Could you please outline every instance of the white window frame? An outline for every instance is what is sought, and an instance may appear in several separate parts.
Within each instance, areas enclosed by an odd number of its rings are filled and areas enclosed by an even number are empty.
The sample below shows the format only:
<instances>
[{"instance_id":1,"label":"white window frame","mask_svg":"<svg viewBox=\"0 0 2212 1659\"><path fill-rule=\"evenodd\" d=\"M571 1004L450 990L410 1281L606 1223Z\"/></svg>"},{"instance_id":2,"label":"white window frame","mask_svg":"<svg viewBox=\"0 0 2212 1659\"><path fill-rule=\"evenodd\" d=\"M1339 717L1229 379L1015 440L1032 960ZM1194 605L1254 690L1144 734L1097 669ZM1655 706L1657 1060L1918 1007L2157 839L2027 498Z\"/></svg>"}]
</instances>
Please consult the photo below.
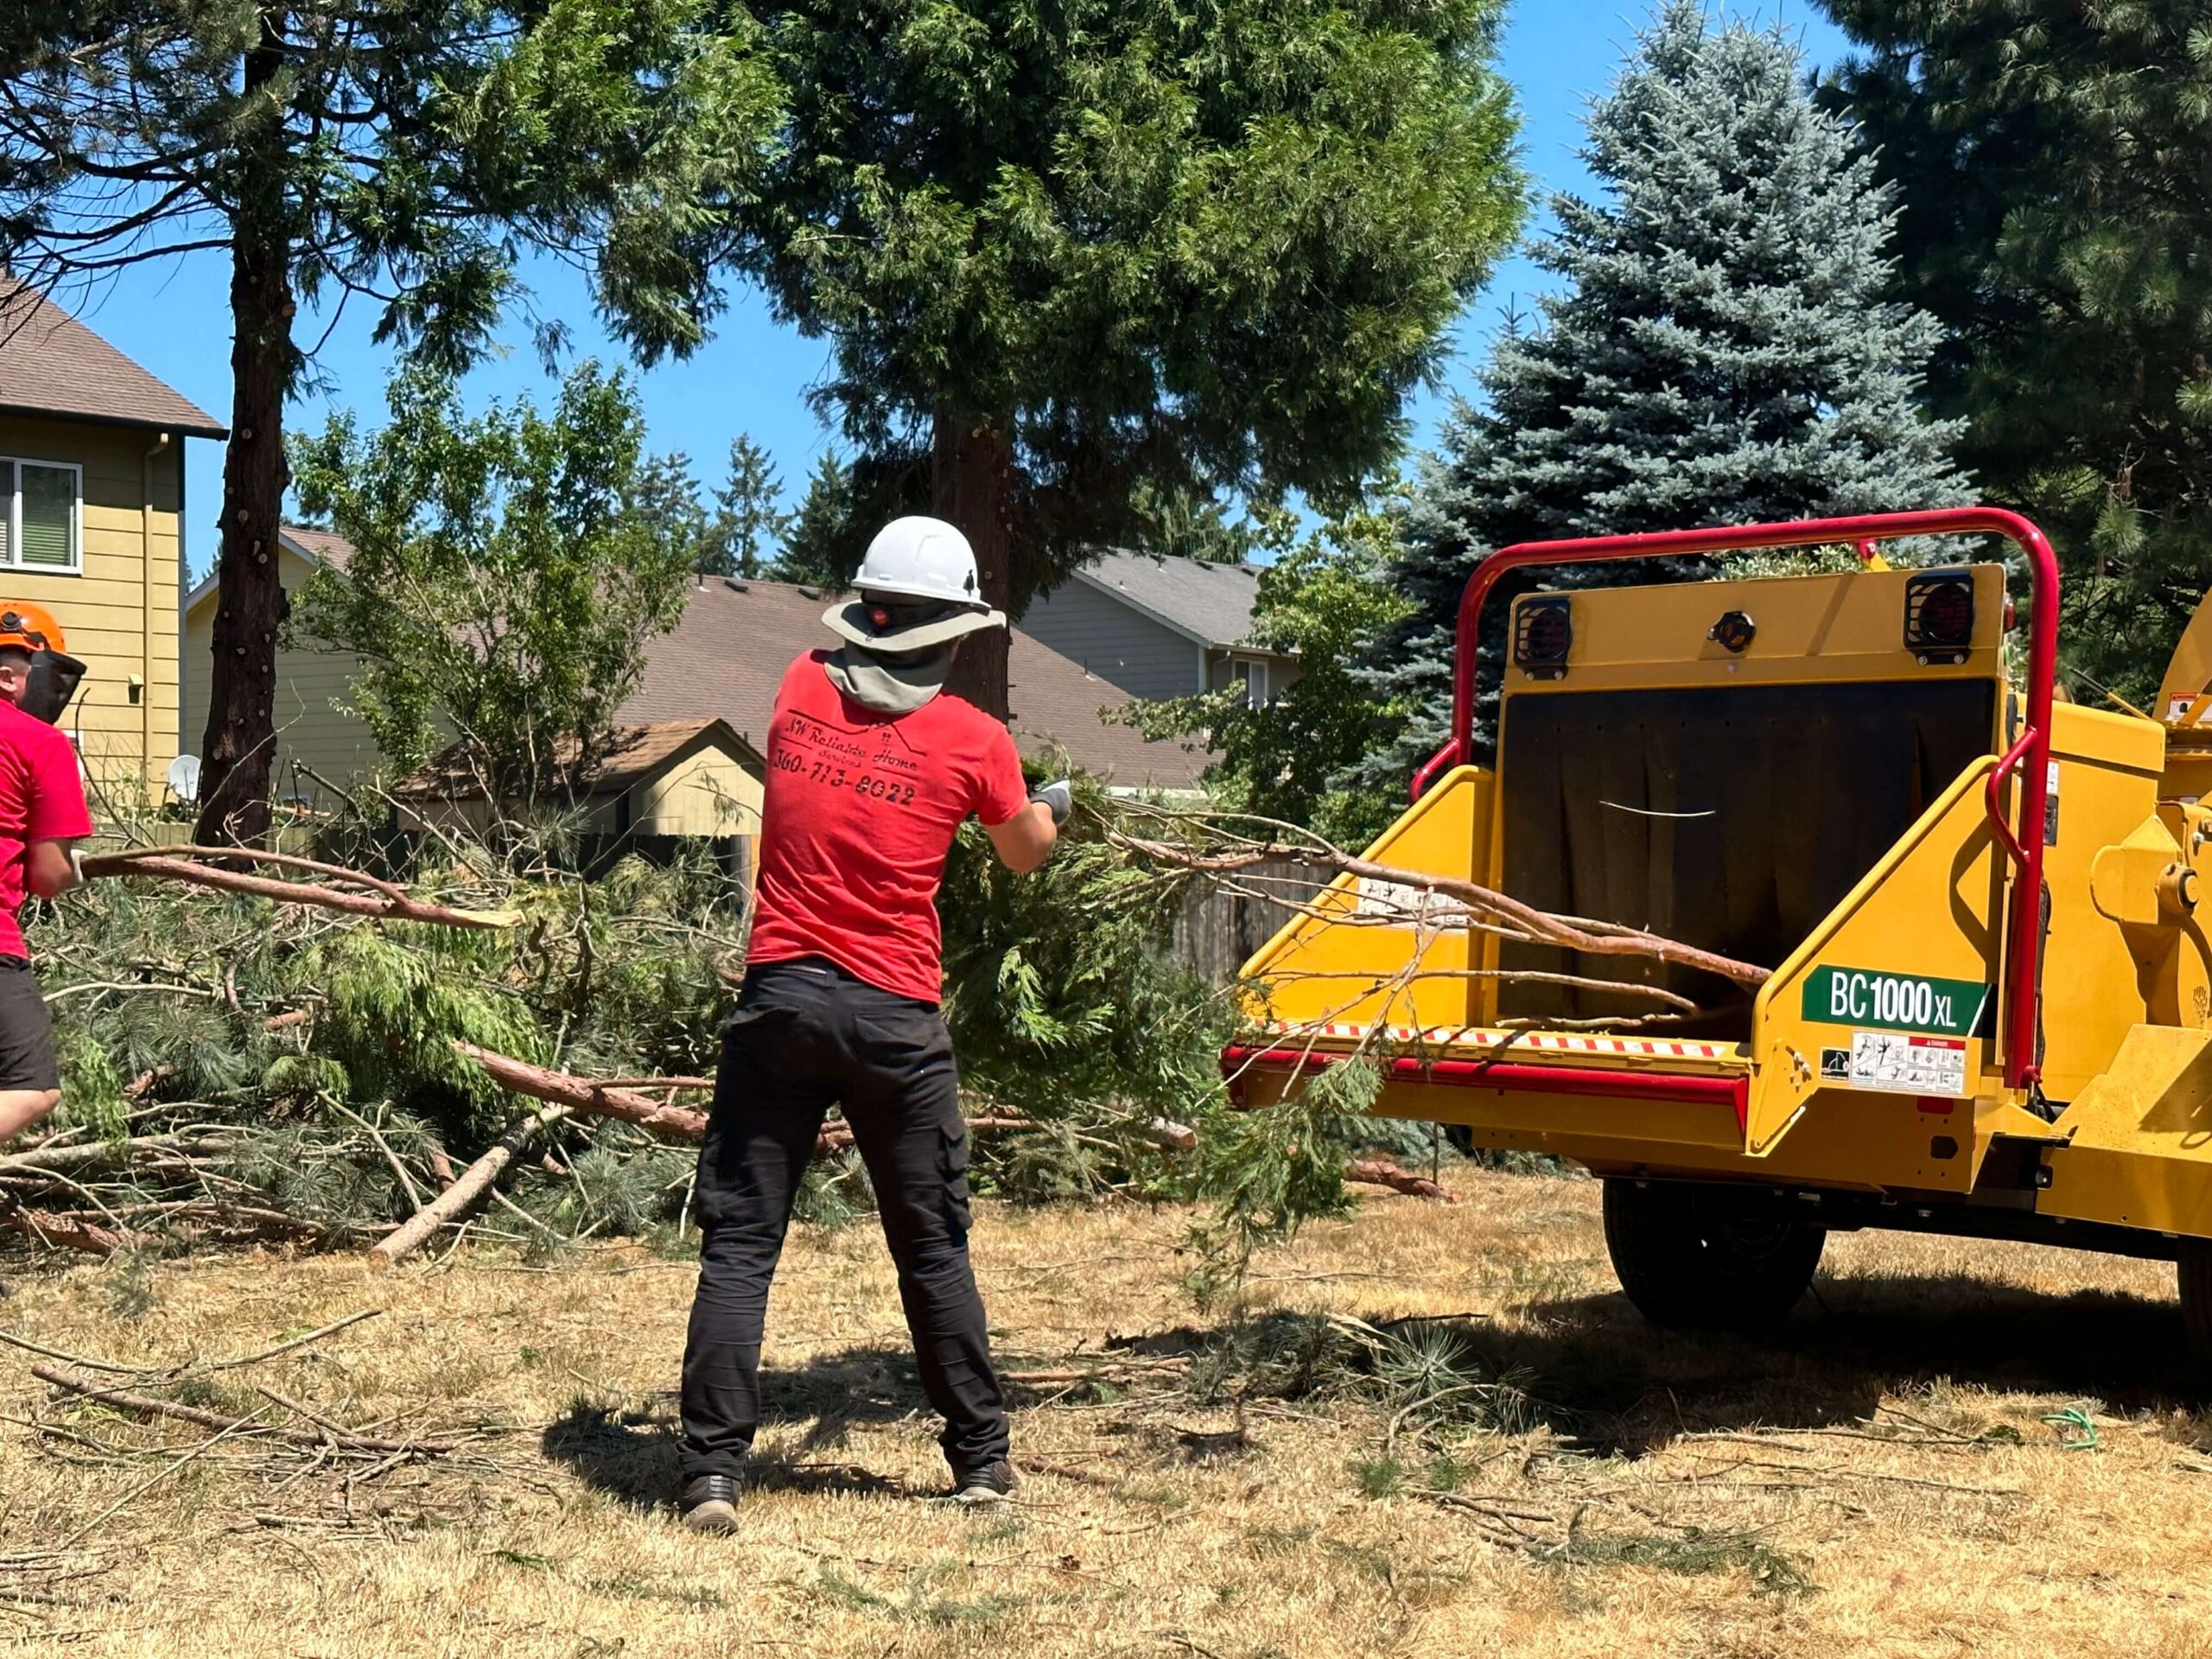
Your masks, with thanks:
<instances>
[{"instance_id":1,"label":"white window frame","mask_svg":"<svg viewBox=\"0 0 2212 1659\"><path fill-rule=\"evenodd\" d=\"M8 540L5 559L0 559L0 569L23 574L81 576L84 568L84 468L83 464L31 455L0 454L0 462L11 467L11 488L7 497ZM22 467L26 465L72 473L73 480L70 532L73 559L67 565L28 564L22 559Z\"/></svg>"},{"instance_id":2,"label":"white window frame","mask_svg":"<svg viewBox=\"0 0 2212 1659\"><path fill-rule=\"evenodd\" d=\"M1238 670L1245 683L1247 706L1255 709L1264 707L1270 700L1270 683L1269 665L1265 660L1250 659L1234 664L1232 677L1239 677Z\"/></svg>"}]
</instances>

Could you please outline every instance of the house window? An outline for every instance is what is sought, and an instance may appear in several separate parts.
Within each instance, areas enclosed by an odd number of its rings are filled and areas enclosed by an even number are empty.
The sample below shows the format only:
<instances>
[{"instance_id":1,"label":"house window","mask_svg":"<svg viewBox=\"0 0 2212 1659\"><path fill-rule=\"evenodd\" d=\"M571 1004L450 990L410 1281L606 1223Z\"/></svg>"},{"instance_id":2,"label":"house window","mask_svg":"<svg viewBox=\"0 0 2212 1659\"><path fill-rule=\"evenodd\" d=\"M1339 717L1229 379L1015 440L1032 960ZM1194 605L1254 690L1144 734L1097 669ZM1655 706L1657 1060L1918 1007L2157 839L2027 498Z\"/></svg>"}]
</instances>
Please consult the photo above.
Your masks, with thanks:
<instances>
[{"instance_id":1,"label":"house window","mask_svg":"<svg viewBox=\"0 0 2212 1659\"><path fill-rule=\"evenodd\" d=\"M1264 706L1269 699L1268 664L1262 662L1247 662L1238 665L1236 671L1244 680L1248 706L1256 709Z\"/></svg>"},{"instance_id":2,"label":"house window","mask_svg":"<svg viewBox=\"0 0 2212 1659\"><path fill-rule=\"evenodd\" d=\"M81 569L81 512L82 469L75 465L0 457L0 567L76 573Z\"/></svg>"}]
</instances>

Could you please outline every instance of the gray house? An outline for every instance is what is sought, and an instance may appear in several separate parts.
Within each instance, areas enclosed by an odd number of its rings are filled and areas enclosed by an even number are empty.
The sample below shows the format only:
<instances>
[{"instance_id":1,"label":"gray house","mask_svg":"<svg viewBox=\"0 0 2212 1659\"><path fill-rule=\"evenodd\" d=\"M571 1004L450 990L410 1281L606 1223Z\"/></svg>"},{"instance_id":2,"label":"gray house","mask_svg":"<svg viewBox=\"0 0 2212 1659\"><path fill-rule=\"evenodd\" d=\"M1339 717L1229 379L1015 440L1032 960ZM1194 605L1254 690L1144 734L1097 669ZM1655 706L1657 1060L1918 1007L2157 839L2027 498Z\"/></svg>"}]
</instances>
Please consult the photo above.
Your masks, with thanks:
<instances>
[{"instance_id":1,"label":"gray house","mask_svg":"<svg viewBox=\"0 0 2212 1659\"><path fill-rule=\"evenodd\" d=\"M1255 702L1279 693L1298 676L1296 658L1262 651L1249 644L1259 567L1115 550L1106 553L1032 604L1020 623L1022 630L1094 674L1143 699L1182 696L1243 681Z\"/></svg>"}]
</instances>

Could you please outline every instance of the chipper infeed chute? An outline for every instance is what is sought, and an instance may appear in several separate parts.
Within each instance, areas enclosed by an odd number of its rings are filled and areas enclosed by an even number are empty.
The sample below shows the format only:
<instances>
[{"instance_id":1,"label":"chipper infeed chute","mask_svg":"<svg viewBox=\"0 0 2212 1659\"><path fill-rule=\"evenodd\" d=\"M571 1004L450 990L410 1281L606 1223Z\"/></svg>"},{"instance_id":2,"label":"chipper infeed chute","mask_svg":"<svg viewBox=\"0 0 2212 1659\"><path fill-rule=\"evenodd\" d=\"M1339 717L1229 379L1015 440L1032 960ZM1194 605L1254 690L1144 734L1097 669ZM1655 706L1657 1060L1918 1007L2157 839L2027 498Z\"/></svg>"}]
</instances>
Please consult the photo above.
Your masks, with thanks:
<instances>
[{"instance_id":1,"label":"chipper infeed chute","mask_svg":"<svg viewBox=\"0 0 2212 1659\"><path fill-rule=\"evenodd\" d=\"M2199 866L2212 865L2212 810L2196 799L2212 777L2212 615L2192 626L2161 693L2160 719L2081 707L2055 696L2058 571L2042 533L2015 513L1974 508L1513 546L1482 562L1462 598L1451 738L1414 779L1413 806L1363 859L1407 877L1343 874L1249 961L1250 1027L1224 1059L1236 1096L1261 1106L1326 1066L1371 1063L1382 1075L1377 1111L1451 1123L1468 1145L1558 1153L1607 1177L1607 1234L1625 1286L1645 1311L1669 1321L1785 1311L1808 1278L1825 1230L1875 1224L2177 1256L2212 1338L2212 950L2196 912ZM1832 574L1544 592L1558 567L1835 543L1859 549L1861 568ZM2008 542L2012 562L1886 565L1878 549L1903 539L1954 558ZM1491 759L1475 749L1478 643L1498 675ZM1549 919L1533 931L1466 898L1493 892ZM2027 601L2024 648L2007 655L2018 576ZM1512 602L1493 620L1484 607L1510 581Z\"/></svg>"}]
</instances>

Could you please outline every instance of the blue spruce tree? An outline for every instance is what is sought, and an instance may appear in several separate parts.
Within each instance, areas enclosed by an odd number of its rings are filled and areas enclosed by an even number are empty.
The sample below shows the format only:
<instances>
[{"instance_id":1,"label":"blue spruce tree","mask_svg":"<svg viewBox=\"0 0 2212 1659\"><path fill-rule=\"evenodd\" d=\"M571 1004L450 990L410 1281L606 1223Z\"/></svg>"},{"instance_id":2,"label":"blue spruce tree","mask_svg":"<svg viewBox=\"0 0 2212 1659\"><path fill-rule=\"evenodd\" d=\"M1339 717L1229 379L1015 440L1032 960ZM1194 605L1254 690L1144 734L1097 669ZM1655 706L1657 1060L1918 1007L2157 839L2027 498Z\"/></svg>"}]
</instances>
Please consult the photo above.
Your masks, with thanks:
<instances>
[{"instance_id":1,"label":"blue spruce tree","mask_svg":"<svg viewBox=\"0 0 2212 1659\"><path fill-rule=\"evenodd\" d=\"M1456 604L1475 563L1515 541L1950 505L1967 493L1947 454L1960 429L1926 417L1918 393L1940 327L1927 314L1885 300L1895 205L1845 123L1814 107L1801 80L1797 49L1777 33L1731 24L1713 32L1696 0L1675 0L1656 18L1614 89L1592 111L1583 158L1608 190L1599 201L1554 196L1558 234L1534 250L1538 264L1567 280L1531 331L1508 326L1479 381L1479 404L1460 403L1445 428L1442 454L1428 458L1389 579L1415 608L1378 640L1366 674L1405 721L1338 780L1344 786L1395 792L1447 735ZM1595 565L1510 578L1491 601L1488 664L1511 595L1535 587L1609 586L1687 574L1678 567Z\"/></svg>"}]
</instances>

